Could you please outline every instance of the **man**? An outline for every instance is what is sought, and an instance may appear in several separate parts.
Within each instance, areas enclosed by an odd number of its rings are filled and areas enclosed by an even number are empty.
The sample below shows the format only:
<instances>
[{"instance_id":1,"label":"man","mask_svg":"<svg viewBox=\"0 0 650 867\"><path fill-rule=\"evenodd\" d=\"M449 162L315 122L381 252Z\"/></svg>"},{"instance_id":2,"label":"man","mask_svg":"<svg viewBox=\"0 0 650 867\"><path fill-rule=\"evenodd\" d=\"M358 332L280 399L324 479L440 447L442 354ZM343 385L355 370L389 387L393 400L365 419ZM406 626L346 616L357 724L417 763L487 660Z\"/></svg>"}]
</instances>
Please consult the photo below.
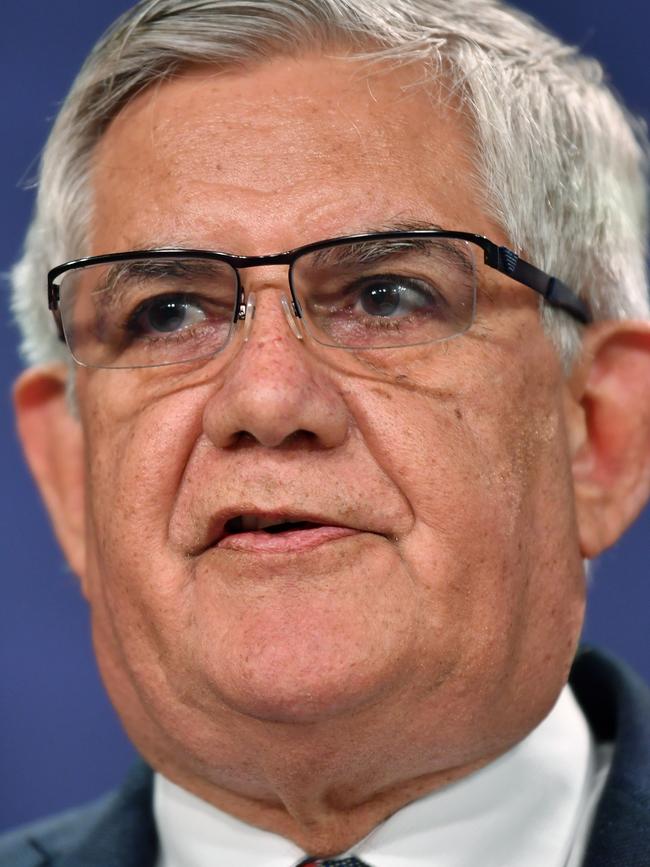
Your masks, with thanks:
<instances>
[{"instance_id":1,"label":"man","mask_svg":"<svg viewBox=\"0 0 650 867\"><path fill-rule=\"evenodd\" d=\"M37 213L13 281L29 367L15 388L19 431L61 543L90 606L97 658L110 696L145 762L108 801L10 836L0 848L2 865L292 865L311 858L372 865L648 865L650 852L648 694L632 675L592 651L575 659L584 610L586 562L617 540L650 494L650 329L644 268L645 208L643 144L591 65L523 16L490 0L449 4L440 0L248 0L146 0L126 14L93 51L60 113L43 160ZM42 290L49 271L49 311Z\"/></svg>"}]
</instances>

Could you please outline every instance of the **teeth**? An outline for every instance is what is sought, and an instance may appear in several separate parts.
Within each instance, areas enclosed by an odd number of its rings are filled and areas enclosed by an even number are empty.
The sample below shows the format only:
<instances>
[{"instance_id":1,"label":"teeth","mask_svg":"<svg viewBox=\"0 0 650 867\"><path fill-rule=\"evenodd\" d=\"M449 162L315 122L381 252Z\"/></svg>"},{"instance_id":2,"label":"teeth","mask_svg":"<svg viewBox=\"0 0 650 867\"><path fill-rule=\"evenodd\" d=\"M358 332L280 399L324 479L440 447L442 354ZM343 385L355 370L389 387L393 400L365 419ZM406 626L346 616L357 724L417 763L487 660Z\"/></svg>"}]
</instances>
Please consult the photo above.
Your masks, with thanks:
<instances>
[{"instance_id":1,"label":"teeth","mask_svg":"<svg viewBox=\"0 0 650 867\"><path fill-rule=\"evenodd\" d=\"M274 519L270 520L262 520L258 521L258 529L262 530L280 524L291 523L280 519Z\"/></svg>"},{"instance_id":2,"label":"teeth","mask_svg":"<svg viewBox=\"0 0 650 867\"><path fill-rule=\"evenodd\" d=\"M244 515L240 517L241 530L244 532L252 531L260 529L259 523L259 519L255 516L251 515Z\"/></svg>"},{"instance_id":3,"label":"teeth","mask_svg":"<svg viewBox=\"0 0 650 867\"><path fill-rule=\"evenodd\" d=\"M239 519L239 524L242 532L261 530L281 524L289 524L296 523L298 522L284 520L281 518L273 518L265 519L259 516L251 515L242 515Z\"/></svg>"}]
</instances>

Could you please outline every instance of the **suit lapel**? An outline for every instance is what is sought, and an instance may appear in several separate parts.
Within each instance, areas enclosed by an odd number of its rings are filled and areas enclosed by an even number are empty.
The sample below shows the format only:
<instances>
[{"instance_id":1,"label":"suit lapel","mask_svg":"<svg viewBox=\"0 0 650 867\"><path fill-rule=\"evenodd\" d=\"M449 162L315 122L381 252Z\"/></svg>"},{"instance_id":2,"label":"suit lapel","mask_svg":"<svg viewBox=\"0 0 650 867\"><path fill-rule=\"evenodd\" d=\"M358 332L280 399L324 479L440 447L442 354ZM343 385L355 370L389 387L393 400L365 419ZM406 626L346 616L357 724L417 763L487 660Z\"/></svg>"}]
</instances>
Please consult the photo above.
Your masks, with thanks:
<instances>
[{"instance_id":1,"label":"suit lapel","mask_svg":"<svg viewBox=\"0 0 650 867\"><path fill-rule=\"evenodd\" d=\"M579 654L573 668L570 682L597 738L615 742L613 764L596 815L583 867L648 867L650 848L650 694L646 686L631 671L598 652L586 649ZM134 768L124 785L66 854L59 854L46 838L31 840L34 867L154 867L158 846L152 810L152 771L141 762Z\"/></svg>"},{"instance_id":2,"label":"suit lapel","mask_svg":"<svg viewBox=\"0 0 650 867\"><path fill-rule=\"evenodd\" d=\"M649 867L650 856L650 694L644 683L630 670L599 652L586 650L579 655L572 671L571 684L597 738L615 742L612 766L597 811L583 867Z\"/></svg>"},{"instance_id":3,"label":"suit lapel","mask_svg":"<svg viewBox=\"0 0 650 867\"><path fill-rule=\"evenodd\" d=\"M112 799L96 821L90 825L87 832L73 849L62 855L47 851L46 845L37 839L32 841L32 847L48 858L43 863L53 867L153 867L157 854L157 841L152 810L152 771L143 763L138 763L129 775L125 783Z\"/></svg>"}]
</instances>

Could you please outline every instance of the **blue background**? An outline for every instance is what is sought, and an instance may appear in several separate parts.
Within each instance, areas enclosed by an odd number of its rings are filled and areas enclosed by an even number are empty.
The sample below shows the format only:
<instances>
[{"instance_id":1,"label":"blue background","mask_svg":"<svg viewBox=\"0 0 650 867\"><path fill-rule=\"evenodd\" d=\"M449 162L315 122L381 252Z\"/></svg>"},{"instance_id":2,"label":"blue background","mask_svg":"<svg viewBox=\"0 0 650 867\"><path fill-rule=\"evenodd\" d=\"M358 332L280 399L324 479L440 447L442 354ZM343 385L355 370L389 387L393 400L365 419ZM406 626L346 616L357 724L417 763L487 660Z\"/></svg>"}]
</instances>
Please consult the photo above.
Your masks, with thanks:
<instances>
[{"instance_id":1,"label":"blue background","mask_svg":"<svg viewBox=\"0 0 650 867\"><path fill-rule=\"evenodd\" d=\"M90 642L86 608L54 542L45 513L24 466L14 432L10 402L10 384L19 367L15 333L8 317L5 289L0 318L0 478L3 484L0 505L2 584L0 616L0 829L83 801L118 783L133 754L98 680ZM0 271L6 272L19 253L34 198L25 186L34 176L38 156L53 117L87 51L104 28L130 4L125 0L54 0L4 0L0 29L1 98L0 171ZM527 0L521 5L565 38L604 61L614 85L632 109L647 119L650 115L650 68L647 43L650 30L650 8L645 0L600 0ZM650 509L646 511L618 546L603 557L595 572L585 637L615 651L650 680L650 659L648 638Z\"/></svg>"}]
</instances>

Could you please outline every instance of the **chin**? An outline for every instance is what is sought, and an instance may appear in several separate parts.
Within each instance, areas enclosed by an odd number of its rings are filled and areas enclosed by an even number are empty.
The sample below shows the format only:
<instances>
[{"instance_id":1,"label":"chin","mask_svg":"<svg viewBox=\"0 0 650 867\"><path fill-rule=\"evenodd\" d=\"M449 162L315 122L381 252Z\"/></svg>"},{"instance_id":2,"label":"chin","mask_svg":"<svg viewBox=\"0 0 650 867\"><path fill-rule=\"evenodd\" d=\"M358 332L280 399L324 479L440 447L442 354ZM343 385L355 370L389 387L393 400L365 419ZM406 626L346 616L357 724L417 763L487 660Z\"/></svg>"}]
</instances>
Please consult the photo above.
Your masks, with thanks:
<instances>
[{"instance_id":1,"label":"chin","mask_svg":"<svg viewBox=\"0 0 650 867\"><path fill-rule=\"evenodd\" d=\"M229 708L237 713L262 722L269 722L288 725L310 725L343 716L353 715L366 705L371 704L378 699L379 690L374 694L357 690L341 690L341 684L327 692L320 683L318 693L294 688L280 689L275 688L267 689L265 694L246 692L226 696L225 701Z\"/></svg>"},{"instance_id":2,"label":"chin","mask_svg":"<svg viewBox=\"0 0 650 867\"><path fill-rule=\"evenodd\" d=\"M398 689L405 675L399 659L364 656L355 657L353 652L343 656L332 648L321 648L317 653L266 645L252 655L215 660L212 670L206 670L207 688L220 702L236 713L262 721L290 724L310 724L345 715L353 715L366 706L375 704Z\"/></svg>"}]
</instances>

